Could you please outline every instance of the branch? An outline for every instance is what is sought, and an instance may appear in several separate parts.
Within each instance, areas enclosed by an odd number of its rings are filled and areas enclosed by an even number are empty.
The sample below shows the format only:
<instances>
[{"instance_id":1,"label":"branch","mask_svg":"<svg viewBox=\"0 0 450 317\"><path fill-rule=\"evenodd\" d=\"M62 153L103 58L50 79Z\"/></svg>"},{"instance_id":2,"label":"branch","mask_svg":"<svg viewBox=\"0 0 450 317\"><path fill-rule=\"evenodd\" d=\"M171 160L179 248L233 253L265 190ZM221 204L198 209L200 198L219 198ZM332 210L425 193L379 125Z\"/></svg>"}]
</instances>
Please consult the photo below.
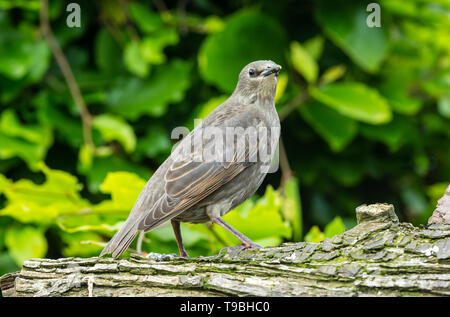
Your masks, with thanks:
<instances>
[{"instance_id":1,"label":"branch","mask_svg":"<svg viewBox=\"0 0 450 317\"><path fill-rule=\"evenodd\" d=\"M279 146L280 162L280 166L282 174L281 183L281 187L283 188L284 183L291 177L294 175L290 167L285 147L283 142L282 137L280 137ZM279 115L280 121L282 121L295 109L304 104L305 100L309 99L309 94L305 90L301 90L299 94L290 101L283 109Z\"/></svg>"},{"instance_id":2,"label":"branch","mask_svg":"<svg viewBox=\"0 0 450 317\"><path fill-rule=\"evenodd\" d=\"M25 262L21 271L0 277L0 285L3 296L194 296L222 296L226 295L249 296L450 296L450 224L436 223L426 227L416 227L406 223L399 223L391 204L362 205L356 209L358 225L342 234L318 243L286 243L278 247L235 251L213 257L201 257L189 259L173 258L162 254L151 260L137 256L128 259L92 258L33 259Z\"/></svg>"},{"instance_id":3,"label":"branch","mask_svg":"<svg viewBox=\"0 0 450 317\"><path fill-rule=\"evenodd\" d=\"M120 5L123 11L125 18L125 22L126 28L133 42L139 42L140 38L130 18L129 9L128 3L127 0L120 0Z\"/></svg>"},{"instance_id":4,"label":"branch","mask_svg":"<svg viewBox=\"0 0 450 317\"><path fill-rule=\"evenodd\" d=\"M167 7L164 2L163 0L154 0L153 2L155 6L160 13L164 13L168 11Z\"/></svg>"},{"instance_id":5,"label":"branch","mask_svg":"<svg viewBox=\"0 0 450 317\"><path fill-rule=\"evenodd\" d=\"M309 95L306 91L302 90L299 94L290 101L283 109L279 115L280 121L282 121L294 110L298 107L304 104L304 102L308 100L310 96Z\"/></svg>"},{"instance_id":6,"label":"branch","mask_svg":"<svg viewBox=\"0 0 450 317\"><path fill-rule=\"evenodd\" d=\"M84 143L94 152L95 150L95 146L92 139L92 131L91 127L92 123L92 117L88 110L70 66L67 61L67 60L52 31L49 20L48 11L48 0L42 0L40 10L40 24L41 32L49 46L52 52L67 84L72 97L81 117L82 123Z\"/></svg>"}]
</instances>

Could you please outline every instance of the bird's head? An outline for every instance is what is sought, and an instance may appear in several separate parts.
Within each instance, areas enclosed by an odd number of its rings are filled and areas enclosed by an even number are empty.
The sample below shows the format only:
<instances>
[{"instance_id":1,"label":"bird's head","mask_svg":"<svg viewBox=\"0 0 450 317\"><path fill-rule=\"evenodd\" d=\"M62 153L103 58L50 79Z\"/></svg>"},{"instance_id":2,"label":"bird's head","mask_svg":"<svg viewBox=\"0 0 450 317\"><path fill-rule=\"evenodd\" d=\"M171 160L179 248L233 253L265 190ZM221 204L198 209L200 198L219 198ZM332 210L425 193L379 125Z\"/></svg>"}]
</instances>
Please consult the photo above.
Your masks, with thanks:
<instances>
[{"instance_id":1,"label":"bird's head","mask_svg":"<svg viewBox=\"0 0 450 317\"><path fill-rule=\"evenodd\" d=\"M257 99L264 99L273 100L275 96L276 86L278 74L282 67L270 60L261 60L252 62L245 66L240 73L238 82L234 94L237 94L241 97L247 97L253 102Z\"/></svg>"}]
</instances>

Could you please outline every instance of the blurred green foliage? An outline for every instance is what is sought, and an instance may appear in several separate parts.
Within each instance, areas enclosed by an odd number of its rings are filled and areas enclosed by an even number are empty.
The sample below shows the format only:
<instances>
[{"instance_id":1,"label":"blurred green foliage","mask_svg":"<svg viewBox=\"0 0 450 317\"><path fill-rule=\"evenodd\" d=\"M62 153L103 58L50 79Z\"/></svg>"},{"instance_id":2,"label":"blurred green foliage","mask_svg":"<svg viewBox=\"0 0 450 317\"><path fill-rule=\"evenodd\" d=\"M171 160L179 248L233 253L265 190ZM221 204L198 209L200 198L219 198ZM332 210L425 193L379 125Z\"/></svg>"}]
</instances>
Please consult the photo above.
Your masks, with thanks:
<instances>
[{"instance_id":1,"label":"blurred green foliage","mask_svg":"<svg viewBox=\"0 0 450 317\"><path fill-rule=\"evenodd\" d=\"M282 136L293 177L284 169L284 182L280 185L281 171L269 175L257 195L224 217L226 221L263 246L277 245L283 241L317 241L333 236L354 225L354 208L362 203L393 202L402 220L424 224L450 180L450 3L445 0L381 1L381 28L369 28L366 24L368 1L247 1L216 2L208 0L178 1L76 1L81 6L81 28L69 28L66 24L68 1L50 0L49 15L52 29L72 70L92 118L91 131L94 146L89 145L83 132L82 119L53 53L40 31L40 0L16 1L0 1L0 274L15 270L27 259L34 257L96 256L104 244L122 224L144 184L170 152L175 141L170 138L171 129L180 126L193 127L193 118L203 118L234 90L239 71L248 62L259 59L271 59L284 66L278 82L276 101L280 114L287 114L282 123ZM182 230L186 247L191 256L213 254L221 248L239 243L221 228L183 224ZM147 233L143 246L144 251L177 252L175 239L169 225Z\"/></svg>"}]
</instances>

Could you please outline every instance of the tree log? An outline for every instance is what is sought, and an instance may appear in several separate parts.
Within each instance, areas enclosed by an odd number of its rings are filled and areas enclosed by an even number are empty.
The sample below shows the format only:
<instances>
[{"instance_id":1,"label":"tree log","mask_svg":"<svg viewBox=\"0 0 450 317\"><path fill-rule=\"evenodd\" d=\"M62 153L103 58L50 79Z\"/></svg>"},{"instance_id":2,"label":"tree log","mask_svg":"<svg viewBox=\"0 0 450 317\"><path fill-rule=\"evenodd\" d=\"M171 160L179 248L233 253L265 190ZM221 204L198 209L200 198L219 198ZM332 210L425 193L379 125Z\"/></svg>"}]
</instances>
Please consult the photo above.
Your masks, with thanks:
<instances>
[{"instance_id":1,"label":"tree log","mask_svg":"<svg viewBox=\"0 0 450 317\"><path fill-rule=\"evenodd\" d=\"M358 225L342 234L318 243L285 243L278 247L233 251L213 257L201 257L189 259L175 258L165 255L155 256L151 259L135 256L128 259L92 258L33 259L24 263L20 272L6 275L0 278L0 284L3 296L223 296L450 296L450 223L438 223L417 227L407 223L399 223L392 205L384 204L362 205L356 209Z\"/></svg>"}]
</instances>

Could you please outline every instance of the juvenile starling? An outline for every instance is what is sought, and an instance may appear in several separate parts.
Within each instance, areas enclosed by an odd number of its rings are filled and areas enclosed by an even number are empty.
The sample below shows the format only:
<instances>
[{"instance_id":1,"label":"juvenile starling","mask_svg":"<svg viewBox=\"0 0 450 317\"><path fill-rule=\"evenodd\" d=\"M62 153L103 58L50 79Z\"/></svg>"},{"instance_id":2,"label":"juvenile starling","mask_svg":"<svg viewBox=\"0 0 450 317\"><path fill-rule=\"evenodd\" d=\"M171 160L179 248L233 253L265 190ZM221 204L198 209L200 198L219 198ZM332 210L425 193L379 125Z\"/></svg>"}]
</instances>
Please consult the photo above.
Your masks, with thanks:
<instances>
[{"instance_id":1,"label":"juvenile starling","mask_svg":"<svg viewBox=\"0 0 450 317\"><path fill-rule=\"evenodd\" d=\"M204 223L210 221L223 227L239 239L242 243L238 248L260 247L224 221L221 217L253 195L261 184L268 170L268 166L276 151L280 132L280 124L274 101L278 73L281 67L273 62L264 60L253 62L244 67L240 73L237 85L231 96L207 116L197 127L181 140L173 152L157 170L144 187L126 221L102 251L100 257L110 252L115 259L126 250L139 232L147 232L171 220L181 257L188 257L182 242L179 222Z\"/></svg>"}]
</instances>

